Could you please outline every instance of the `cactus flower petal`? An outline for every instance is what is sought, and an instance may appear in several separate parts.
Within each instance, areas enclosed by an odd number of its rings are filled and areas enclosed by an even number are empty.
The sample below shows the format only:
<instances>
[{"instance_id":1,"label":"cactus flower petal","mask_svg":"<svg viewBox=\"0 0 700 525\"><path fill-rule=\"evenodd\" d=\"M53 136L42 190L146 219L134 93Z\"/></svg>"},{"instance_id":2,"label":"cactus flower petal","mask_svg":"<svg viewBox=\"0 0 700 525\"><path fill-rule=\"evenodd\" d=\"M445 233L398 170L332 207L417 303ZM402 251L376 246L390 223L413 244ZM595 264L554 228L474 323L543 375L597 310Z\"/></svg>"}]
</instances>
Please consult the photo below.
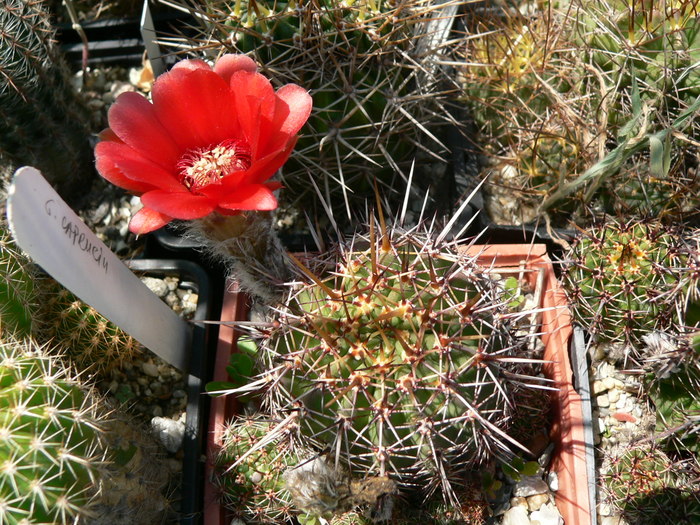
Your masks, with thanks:
<instances>
[{"instance_id":1,"label":"cactus flower petal","mask_svg":"<svg viewBox=\"0 0 700 525\"><path fill-rule=\"evenodd\" d=\"M234 210L246 210L250 209L263 210L274 210L277 206L277 200L272 191L267 185L261 184L247 186L245 190L237 193L231 200L219 203L222 207Z\"/></svg>"},{"instance_id":2,"label":"cactus flower petal","mask_svg":"<svg viewBox=\"0 0 700 525\"><path fill-rule=\"evenodd\" d=\"M137 235L145 234L158 229L169 223L173 218L156 211L149 208L141 208L132 218L129 226L131 231Z\"/></svg>"},{"instance_id":3,"label":"cactus flower petal","mask_svg":"<svg viewBox=\"0 0 700 525\"><path fill-rule=\"evenodd\" d=\"M119 96L109 113L109 128L99 135L102 140L95 149L98 172L107 180L141 196L144 208L133 217L129 228L135 233L147 233L175 219L197 219L214 212L230 215L242 210L272 210L278 205L272 191L280 185L269 180L288 159L297 140L297 134L310 115L312 102L307 90L295 85L287 85L275 92L269 80L257 72L253 60L243 55L224 55L213 68L201 60L186 60L179 63L169 72L162 75L154 83L151 102L138 93L126 93Z\"/></svg>"},{"instance_id":4,"label":"cactus flower petal","mask_svg":"<svg viewBox=\"0 0 700 525\"><path fill-rule=\"evenodd\" d=\"M154 190L144 193L141 197L142 203L146 207L161 213L182 219L192 219L202 217L214 211L215 205L212 200L204 196L194 195L187 191L183 191L176 193L165 190Z\"/></svg>"}]
</instances>

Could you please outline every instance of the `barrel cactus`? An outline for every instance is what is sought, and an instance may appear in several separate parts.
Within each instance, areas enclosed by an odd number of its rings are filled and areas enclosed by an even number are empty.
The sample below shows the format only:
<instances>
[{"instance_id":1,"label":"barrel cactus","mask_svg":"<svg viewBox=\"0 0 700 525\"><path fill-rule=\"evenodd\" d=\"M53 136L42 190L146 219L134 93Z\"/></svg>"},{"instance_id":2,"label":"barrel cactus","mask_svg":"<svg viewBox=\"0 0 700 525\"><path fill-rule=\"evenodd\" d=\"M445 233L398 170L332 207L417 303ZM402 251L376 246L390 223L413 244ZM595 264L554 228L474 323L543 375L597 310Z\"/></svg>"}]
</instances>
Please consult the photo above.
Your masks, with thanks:
<instances>
[{"instance_id":1,"label":"barrel cactus","mask_svg":"<svg viewBox=\"0 0 700 525\"><path fill-rule=\"evenodd\" d=\"M83 393L78 382L63 369L54 358L47 355L44 348L31 340L21 341L6 339L0 346L0 455L2 459L0 471L0 522L10 524L37 523L72 523L80 516L87 516L93 502L99 470L105 457L101 437L101 420L105 417L92 397Z\"/></svg>"},{"instance_id":2,"label":"barrel cactus","mask_svg":"<svg viewBox=\"0 0 700 525\"><path fill-rule=\"evenodd\" d=\"M576 319L601 341L619 343L632 347L640 347L643 336L654 331L663 331L680 327L688 294L698 287L698 276L690 272L687 246L678 232L656 220L629 220L625 222L610 220L592 227L577 239L567 257L569 264L566 277L566 285Z\"/></svg>"},{"instance_id":3,"label":"barrel cactus","mask_svg":"<svg viewBox=\"0 0 700 525\"><path fill-rule=\"evenodd\" d=\"M502 287L477 267L474 259L428 234L393 230L376 235L372 226L369 236L356 236L350 243L341 245L333 255L305 261L304 284L295 288L261 349L261 383L268 383L264 403L275 414L296 413L301 435L319 442L331 451L331 460L355 476L389 476L405 489L423 489L429 492L441 489L446 499L455 502L453 485L467 465L479 465L499 454L505 455L518 443L507 435L513 386L532 372L528 359L512 359L522 342L512 331ZM509 373L518 370L518 379Z\"/></svg>"}]
</instances>

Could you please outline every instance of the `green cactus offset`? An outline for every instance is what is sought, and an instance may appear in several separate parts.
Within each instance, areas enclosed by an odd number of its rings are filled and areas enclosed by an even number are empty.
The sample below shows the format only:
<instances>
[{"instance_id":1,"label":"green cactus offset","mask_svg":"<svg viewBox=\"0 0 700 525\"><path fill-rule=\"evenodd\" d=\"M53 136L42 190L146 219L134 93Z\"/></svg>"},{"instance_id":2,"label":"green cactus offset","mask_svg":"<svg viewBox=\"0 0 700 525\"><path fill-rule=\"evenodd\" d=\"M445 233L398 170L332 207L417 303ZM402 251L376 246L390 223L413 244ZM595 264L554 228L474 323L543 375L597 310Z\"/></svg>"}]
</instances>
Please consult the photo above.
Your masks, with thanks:
<instances>
[{"instance_id":1,"label":"green cactus offset","mask_svg":"<svg viewBox=\"0 0 700 525\"><path fill-rule=\"evenodd\" d=\"M683 322L688 295L698 288L698 276L689 271L688 247L678 232L656 220L629 220L623 223L609 218L605 223L593 226L576 240L567 257L569 265L566 274L566 286L576 319L602 342L621 343L638 349L642 343L641 337L654 331L678 331Z\"/></svg>"},{"instance_id":2,"label":"green cactus offset","mask_svg":"<svg viewBox=\"0 0 700 525\"><path fill-rule=\"evenodd\" d=\"M221 449L215 456L216 473L215 480L220 489L225 505L247 523L260 524L283 522L291 517L294 513L291 496L285 488L283 473L290 467L300 462L301 458L294 450L289 434L285 436L275 435L275 439L268 439L267 444L263 441L277 425L274 421L260 416L242 418L227 424L224 432Z\"/></svg>"},{"instance_id":3,"label":"green cactus offset","mask_svg":"<svg viewBox=\"0 0 700 525\"><path fill-rule=\"evenodd\" d=\"M610 470L604 477L609 499L621 513L622 517L628 522L640 525L660 525L668 523L693 524L700 520L700 491L698 466L689 461L673 460L658 448L638 446L626 450L619 456L612 459Z\"/></svg>"},{"instance_id":4,"label":"green cactus offset","mask_svg":"<svg viewBox=\"0 0 700 525\"><path fill-rule=\"evenodd\" d=\"M122 363L131 361L143 352L142 346L134 339L101 315L95 309L81 301L53 279L45 278L38 281L42 299L42 323L41 330L45 338L52 340L65 351L65 357L71 360L80 370L106 377L111 370L120 367Z\"/></svg>"}]
</instances>

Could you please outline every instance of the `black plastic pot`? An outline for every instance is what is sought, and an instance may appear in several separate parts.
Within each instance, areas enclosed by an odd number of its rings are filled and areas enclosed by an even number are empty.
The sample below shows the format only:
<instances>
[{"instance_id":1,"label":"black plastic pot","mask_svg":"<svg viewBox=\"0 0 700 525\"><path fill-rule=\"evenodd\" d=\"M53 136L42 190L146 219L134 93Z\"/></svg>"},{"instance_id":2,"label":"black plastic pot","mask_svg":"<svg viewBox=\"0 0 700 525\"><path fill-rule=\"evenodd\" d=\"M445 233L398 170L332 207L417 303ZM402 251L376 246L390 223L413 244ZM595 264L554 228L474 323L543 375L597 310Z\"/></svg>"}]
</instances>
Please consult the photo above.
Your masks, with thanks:
<instances>
[{"instance_id":1,"label":"black plastic pot","mask_svg":"<svg viewBox=\"0 0 700 525\"><path fill-rule=\"evenodd\" d=\"M186 431L183 443L183 462L180 515L180 525L197 525L202 523L202 492L203 466L202 457L205 452L205 424L208 419L209 396L203 395L206 382L211 373L208 356L215 351L209 347L211 341L216 341L216 337L211 334L208 325L193 323L190 348L189 367L187 371L187 386ZM162 276L176 275L198 292L198 301L194 321L208 320L218 313L211 308L212 291L208 274L193 261L171 259L137 259L127 262L130 269L139 274Z\"/></svg>"}]
</instances>

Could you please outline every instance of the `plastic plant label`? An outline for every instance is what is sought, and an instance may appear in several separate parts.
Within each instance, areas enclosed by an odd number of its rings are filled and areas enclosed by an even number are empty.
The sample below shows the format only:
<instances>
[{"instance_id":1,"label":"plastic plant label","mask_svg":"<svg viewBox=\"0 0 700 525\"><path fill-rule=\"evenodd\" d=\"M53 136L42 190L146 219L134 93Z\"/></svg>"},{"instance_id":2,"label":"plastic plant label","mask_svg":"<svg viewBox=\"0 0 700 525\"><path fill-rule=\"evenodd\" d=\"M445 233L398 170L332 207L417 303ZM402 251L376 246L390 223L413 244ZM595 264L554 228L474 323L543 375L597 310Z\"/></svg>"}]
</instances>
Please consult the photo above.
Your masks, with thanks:
<instances>
[{"instance_id":1,"label":"plastic plant label","mask_svg":"<svg viewBox=\"0 0 700 525\"><path fill-rule=\"evenodd\" d=\"M190 327L165 304L90 230L53 189L37 169L24 166L17 171L9 191L7 213L9 225L16 242L49 274L74 294L159 356L182 371L186 370L187 356L191 333Z\"/></svg>"}]
</instances>

